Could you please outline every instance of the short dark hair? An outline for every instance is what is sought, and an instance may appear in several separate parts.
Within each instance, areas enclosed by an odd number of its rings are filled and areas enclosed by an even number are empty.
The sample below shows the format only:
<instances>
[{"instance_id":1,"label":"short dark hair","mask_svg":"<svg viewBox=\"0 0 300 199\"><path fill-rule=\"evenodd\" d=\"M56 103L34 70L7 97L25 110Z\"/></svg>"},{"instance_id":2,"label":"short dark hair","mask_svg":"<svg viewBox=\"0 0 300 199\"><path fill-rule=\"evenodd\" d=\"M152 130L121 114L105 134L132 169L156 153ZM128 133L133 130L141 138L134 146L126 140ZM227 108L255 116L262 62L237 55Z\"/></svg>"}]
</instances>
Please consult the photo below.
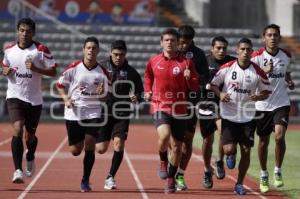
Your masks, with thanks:
<instances>
[{"instance_id":1,"label":"short dark hair","mask_svg":"<svg viewBox=\"0 0 300 199\"><path fill-rule=\"evenodd\" d=\"M272 24L268 25L264 28L263 33L264 36L268 28L269 29L275 29L279 34L280 36L280 26L279 26L275 24Z\"/></svg>"},{"instance_id":2,"label":"short dark hair","mask_svg":"<svg viewBox=\"0 0 300 199\"><path fill-rule=\"evenodd\" d=\"M222 42L226 44L227 45L228 45L228 41L224 38L226 37L221 36L217 36L213 38L211 44L211 46L215 46L215 44L218 40L218 42Z\"/></svg>"},{"instance_id":3,"label":"short dark hair","mask_svg":"<svg viewBox=\"0 0 300 199\"><path fill-rule=\"evenodd\" d=\"M177 31L178 30L176 30L173 28L168 28L164 30L161 35L161 41L163 38L163 36L168 34L173 35L177 38L177 41L179 39L179 35Z\"/></svg>"},{"instance_id":4,"label":"short dark hair","mask_svg":"<svg viewBox=\"0 0 300 199\"><path fill-rule=\"evenodd\" d=\"M250 47L253 47L252 41L248 38L241 38L238 42L238 46L242 43L246 43L252 46Z\"/></svg>"},{"instance_id":5,"label":"short dark hair","mask_svg":"<svg viewBox=\"0 0 300 199\"><path fill-rule=\"evenodd\" d=\"M195 31L193 27L188 25L185 25L181 26L178 28L179 38L184 38L193 40L191 39L193 39L195 35Z\"/></svg>"},{"instance_id":6,"label":"short dark hair","mask_svg":"<svg viewBox=\"0 0 300 199\"><path fill-rule=\"evenodd\" d=\"M83 49L86 45L86 43L90 42L94 42L99 49L99 41L96 37L92 36L91 37L87 37L84 42Z\"/></svg>"},{"instance_id":7,"label":"short dark hair","mask_svg":"<svg viewBox=\"0 0 300 199\"><path fill-rule=\"evenodd\" d=\"M127 50L126 42L123 40L116 40L112 42L111 45L111 50L118 49L118 50L122 50L126 52Z\"/></svg>"},{"instance_id":8,"label":"short dark hair","mask_svg":"<svg viewBox=\"0 0 300 199\"><path fill-rule=\"evenodd\" d=\"M17 28L19 31L19 29L21 25L21 24L25 24L29 26L33 32L34 33L35 33L36 27L35 22L30 18L23 18L19 20L17 24Z\"/></svg>"}]
</instances>

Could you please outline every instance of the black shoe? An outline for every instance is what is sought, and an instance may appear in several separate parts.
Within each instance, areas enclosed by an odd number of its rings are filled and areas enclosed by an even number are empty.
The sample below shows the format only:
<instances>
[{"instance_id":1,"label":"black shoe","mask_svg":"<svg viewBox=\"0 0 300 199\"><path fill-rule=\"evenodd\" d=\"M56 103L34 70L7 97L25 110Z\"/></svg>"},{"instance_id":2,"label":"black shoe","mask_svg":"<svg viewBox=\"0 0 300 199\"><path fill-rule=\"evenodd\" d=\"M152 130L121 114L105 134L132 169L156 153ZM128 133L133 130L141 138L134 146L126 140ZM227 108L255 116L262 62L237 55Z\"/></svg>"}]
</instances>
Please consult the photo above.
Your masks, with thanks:
<instances>
[{"instance_id":1,"label":"black shoe","mask_svg":"<svg viewBox=\"0 0 300 199\"><path fill-rule=\"evenodd\" d=\"M203 187L207 189L211 189L213 186L212 172L210 171L208 172L204 172L203 181Z\"/></svg>"},{"instance_id":2,"label":"black shoe","mask_svg":"<svg viewBox=\"0 0 300 199\"><path fill-rule=\"evenodd\" d=\"M215 162L216 168L215 170L217 179L224 179L225 175L224 162L221 160Z\"/></svg>"}]
</instances>

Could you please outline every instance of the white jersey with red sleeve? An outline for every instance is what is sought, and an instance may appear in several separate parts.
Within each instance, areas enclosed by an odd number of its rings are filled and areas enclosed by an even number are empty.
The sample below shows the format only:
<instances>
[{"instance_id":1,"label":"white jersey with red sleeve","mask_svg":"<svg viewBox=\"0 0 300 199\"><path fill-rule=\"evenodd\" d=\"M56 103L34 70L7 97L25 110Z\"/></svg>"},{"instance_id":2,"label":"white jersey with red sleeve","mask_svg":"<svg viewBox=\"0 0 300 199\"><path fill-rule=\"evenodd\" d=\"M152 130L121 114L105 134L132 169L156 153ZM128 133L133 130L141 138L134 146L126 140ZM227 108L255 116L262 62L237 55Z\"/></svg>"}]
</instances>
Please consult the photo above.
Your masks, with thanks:
<instances>
[{"instance_id":1,"label":"white jersey with red sleeve","mask_svg":"<svg viewBox=\"0 0 300 199\"><path fill-rule=\"evenodd\" d=\"M188 91L199 91L199 79L196 70L192 61L179 54L175 57L170 60L161 53L150 58L147 64L146 69L144 75L144 92L152 92L151 107L151 112L153 113L159 111L167 113L173 116L179 115L183 115L187 113L187 97ZM191 76L188 80L184 76L184 71L187 67L191 72Z\"/></svg>"},{"instance_id":2,"label":"white jersey with red sleeve","mask_svg":"<svg viewBox=\"0 0 300 199\"><path fill-rule=\"evenodd\" d=\"M86 119L99 118L101 117L101 112L103 108L103 103L99 99L107 96L108 92L111 92L111 84L108 73L105 68L98 64L94 67L90 69L84 65L82 61L76 61L68 66L68 67L62 74L58 80L57 86L61 88L68 88L68 95L73 101L74 107L70 108L65 107L64 118L68 120L73 120L77 121ZM96 92L97 86L103 82L104 94L100 95Z\"/></svg>"},{"instance_id":3,"label":"white jersey with red sleeve","mask_svg":"<svg viewBox=\"0 0 300 199\"><path fill-rule=\"evenodd\" d=\"M260 111L272 111L280 107L286 106L290 106L290 99L288 95L287 89L287 85L285 80L286 72L290 72L288 66L289 68L291 58L291 54L283 49L279 49L279 50L275 56L268 53L265 48L261 48L257 50L252 54L252 58L251 60L262 68L266 67L271 62L273 62L273 68L272 72L268 73L267 76L270 82L272 89L272 94L266 100L262 101L258 101L256 104L256 109Z\"/></svg>"},{"instance_id":4,"label":"white jersey with red sleeve","mask_svg":"<svg viewBox=\"0 0 300 199\"><path fill-rule=\"evenodd\" d=\"M258 93L265 90L270 91L270 84L264 72L255 64L251 62L247 69L242 69L239 65L237 61L232 61L222 66L213 79L211 84L219 87L223 84L222 92L230 94L230 102L220 102L220 114L222 118L232 121L232 122L243 123L250 121L254 118L256 110L254 102L250 100L250 96Z\"/></svg>"},{"instance_id":5,"label":"white jersey with red sleeve","mask_svg":"<svg viewBox=\"0 0 300 199\"><path fill-rule=\"evenodd\" d=\"M6 48L4 52L3 67L8 67L12 68L12 73L7 76L8 81L8 85L7 94L6 98L17 98L21 100L32 104L33 105L39 105L43 103L41 86L42 76L41 74L34 72L26 68L25 61L30 58L35 66L39 68L44 68L57 67L56 63L48 48L42 44L34 41L30 47L23 49L16 44L11 45Z\"/></svg>"}]
</instances>

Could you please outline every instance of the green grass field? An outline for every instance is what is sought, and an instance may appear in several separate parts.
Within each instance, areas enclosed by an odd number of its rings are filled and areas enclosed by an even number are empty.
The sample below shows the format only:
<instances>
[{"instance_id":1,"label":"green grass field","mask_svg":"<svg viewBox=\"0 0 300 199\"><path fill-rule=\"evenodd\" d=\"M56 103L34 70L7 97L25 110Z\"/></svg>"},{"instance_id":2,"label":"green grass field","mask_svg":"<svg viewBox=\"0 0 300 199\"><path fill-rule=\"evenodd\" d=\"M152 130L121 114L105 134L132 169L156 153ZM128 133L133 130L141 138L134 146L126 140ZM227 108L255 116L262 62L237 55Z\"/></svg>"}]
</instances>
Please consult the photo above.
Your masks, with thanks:
<instances>
[{"instance_id":1,"label":"green grass field","mask_svg":"<svg viewBox=\"0 0 300 199\"><path fill-rule=\"evenodd\" d=\"M289 130L286 135L286 144L287 148L283 165L283 171L284 183L285 183L284 187L277 189L280 191L294 199L300 199L300 160L300 131L293 130ZM259 179L260 168L257 153L257 147L258 139L256 135L255 145L252 149L251 154L251 160L250 167L248 171L248 175L250 175L257 179ZM272 185L273 181L274 159L274 151L275 153L274 147L275 147L273 134L270 139L269 151L268 162L268 169L270 177L270 184ZM194 143L194 147L200 148L202 144L202 138L199 132L195 135ZM216 133L213 152L213 156L217 156L217 142L219 138ZM237 162L237 164L239 160L239 156Z\"/></svg>"}]
</instances>

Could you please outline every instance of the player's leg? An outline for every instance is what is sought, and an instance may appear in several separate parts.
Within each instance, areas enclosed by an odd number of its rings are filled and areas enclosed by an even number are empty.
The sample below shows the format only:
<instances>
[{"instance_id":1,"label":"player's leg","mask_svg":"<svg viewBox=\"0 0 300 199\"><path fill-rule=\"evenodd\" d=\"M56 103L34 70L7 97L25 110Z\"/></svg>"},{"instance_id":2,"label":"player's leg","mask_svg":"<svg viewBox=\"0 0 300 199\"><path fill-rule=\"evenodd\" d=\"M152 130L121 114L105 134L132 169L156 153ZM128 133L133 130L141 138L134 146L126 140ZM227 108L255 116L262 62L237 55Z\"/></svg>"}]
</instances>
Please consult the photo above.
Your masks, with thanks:
<instances>
[{"instance_id":1,"label":"player's leg","mask_svg":"<svg viewBox=\"0 0 300 199\"><path fill-rule=\"evenodd\" d=\"M26 159L26 167L25 172L28 177L30 177L34 174L35 170L35 154L38 143L38 139L36 135L36 130L38 126L39 121L42 110L42 105L34 106L30 105L27 111L25 122L25 130L26 128L25 135L25 139L27 148Z\"/></svg>"},{"instance_id":2,"label":"player's leg","mask_svg":"<svg viewBox=\"0 0 300 199\"><path fill-rule=\"evenodd\" d=\"M22 160L24 151L23 138L23 131L25 120L25 116L26 104L20 100L13 98L11 99L7 99L7 107L10 119L12 123L13 130L13 134L11 142L11 147L13 160L15 168L15 173L14 171L12 182L15 183L22 183L24 182L23 177Z\"/></svg>"}]
</instances>

